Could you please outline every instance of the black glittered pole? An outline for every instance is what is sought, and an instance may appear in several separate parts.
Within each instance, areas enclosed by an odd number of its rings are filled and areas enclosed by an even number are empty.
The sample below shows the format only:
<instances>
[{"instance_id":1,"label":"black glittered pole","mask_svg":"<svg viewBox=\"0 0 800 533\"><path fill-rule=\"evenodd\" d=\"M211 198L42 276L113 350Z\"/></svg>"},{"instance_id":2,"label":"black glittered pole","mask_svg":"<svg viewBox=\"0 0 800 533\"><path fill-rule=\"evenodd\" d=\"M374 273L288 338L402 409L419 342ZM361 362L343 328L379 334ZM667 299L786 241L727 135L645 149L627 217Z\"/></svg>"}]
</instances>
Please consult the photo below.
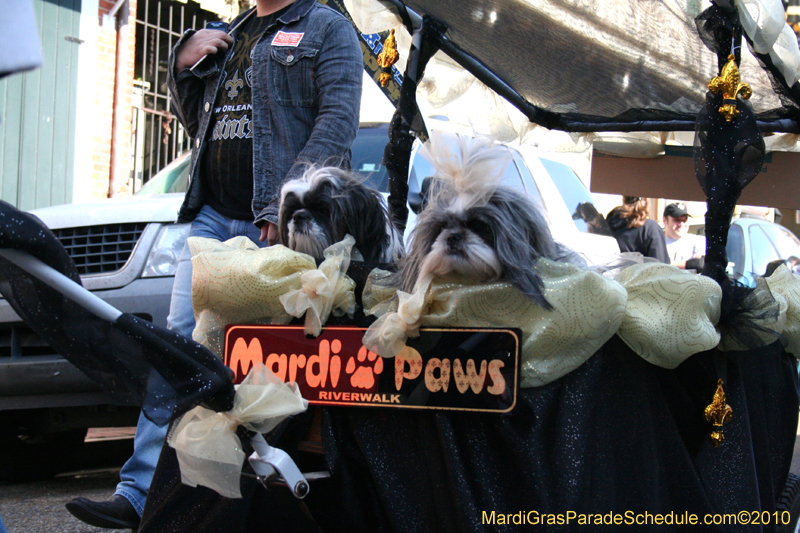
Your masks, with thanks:
<instances>
[{"instance_id":1,"label":"black glittered pole","mask_svg":"<svg viewBox=\"0 0 800 533\"><path fill-rule=\"evenodd\" d=\"M439 48L445 28L435 21L427 17L423 17L420 28L414 32L397 107L389 126L389 141L384 150L383 162L389 178L389 195L388 202L393 223L402 235L406 227L408 212L407 204L409 168L411 152L415 136L423 140L427 140L427 132L416 101L416 91L427 63Z\"/></svg>"},{"instance_id":2,"label":"black glittered pole","mask_svg":"<svg viewBox=\"0 0 800 533\"><path fill-rule=\"evenodd\" d=\"M748 104L738 96L738 73L735 82L724 75L731 55L737 64L740 59L742 29L736 9L726 3L720 3L711 6L696 18L698 33L705 45L717 55L721 75L710 81L705 105L698 115L695 130L694 164L696 177L707 198L706 227L706 240L707 246L703 273L722 285L729 280L726 274L727 260L726 248L728 233L734 210L743 189L760 171L765 151L764 142L754 115ZM722 113L724 106L735 109L735 115Z\"/></svg>"},{"instance_id":3,"label":"black glittered pole","mask_svg":"<svg viewBox=\"0 0 800 533\"><path fill-rule=\"evenodd\" d=\"M727 255L726 248L728 231L735 207L743 189L760 171L763 164L765 145L751 108L742 99L724 100L722 96L709 92L706 97L706 106L698 116L696 129L694 162L696 177L707 198L706 229L707 249L703 273L721 284L726 280ZM740 115L731 119L719 111L725 103L735 103Z\"/></svg>"}]
</instances>

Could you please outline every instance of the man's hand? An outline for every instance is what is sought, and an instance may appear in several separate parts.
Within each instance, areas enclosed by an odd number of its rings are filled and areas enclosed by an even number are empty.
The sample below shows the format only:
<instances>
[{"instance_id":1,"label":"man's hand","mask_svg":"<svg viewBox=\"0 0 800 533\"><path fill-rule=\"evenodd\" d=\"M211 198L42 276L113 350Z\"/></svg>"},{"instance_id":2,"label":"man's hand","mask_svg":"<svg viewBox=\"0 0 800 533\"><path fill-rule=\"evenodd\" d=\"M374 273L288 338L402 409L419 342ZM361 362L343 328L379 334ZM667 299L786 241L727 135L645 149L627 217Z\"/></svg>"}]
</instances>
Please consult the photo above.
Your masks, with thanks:
<instances>
[{"instance_id":1,"label":"man's hand","mask_svg":"<svg viewBox=\"0 0 800 533\"><path fill-rule=\"evenodd\" d=\"M192 35L180 48L176 53L175 64L176 74L187 68L191 67L206 55L213 55L219 52L228 50L229 46L233 44L233 38L224 31L217 30L201 29Z\"/></svg>"},{"instance_id":2,"label":"man's hand","mask_svg":"<svg viewBox=\"0 0 800 533\"><path fill-rule=\"evenodd\" d=\"M261 242L267 240L269 245L271 246L277 243L278 237L278 226L270 222L267 222L260 227L261 233L259 240Z\"/></svg>"}]
</instances>

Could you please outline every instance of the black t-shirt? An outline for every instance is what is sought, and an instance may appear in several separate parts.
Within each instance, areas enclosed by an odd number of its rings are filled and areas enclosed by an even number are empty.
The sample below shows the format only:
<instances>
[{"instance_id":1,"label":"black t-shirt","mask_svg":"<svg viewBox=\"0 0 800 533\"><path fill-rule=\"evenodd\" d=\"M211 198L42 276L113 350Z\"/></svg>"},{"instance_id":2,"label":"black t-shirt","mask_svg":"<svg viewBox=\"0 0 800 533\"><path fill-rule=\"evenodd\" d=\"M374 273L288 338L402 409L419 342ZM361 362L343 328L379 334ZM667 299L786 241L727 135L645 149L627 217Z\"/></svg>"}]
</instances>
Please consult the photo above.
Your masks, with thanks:
<instances>
[{"instance_id":1,"label":"black t-shirt","mask_svg":"<svg viewBox=\"0 0 800 533\"><path fill-rule=\"evenodd\" d=\"M251 16L237 29L233 52L224 67L225 78L221 83L212 111L207 145L203 157L200 175L205 193L205 201L218 212L233 219L250 220L254 218L251 205L253 196L253 129L252 124L251 53L263 32L290 6L277 12L263 17Z\"/></svg>"}]
</instances>

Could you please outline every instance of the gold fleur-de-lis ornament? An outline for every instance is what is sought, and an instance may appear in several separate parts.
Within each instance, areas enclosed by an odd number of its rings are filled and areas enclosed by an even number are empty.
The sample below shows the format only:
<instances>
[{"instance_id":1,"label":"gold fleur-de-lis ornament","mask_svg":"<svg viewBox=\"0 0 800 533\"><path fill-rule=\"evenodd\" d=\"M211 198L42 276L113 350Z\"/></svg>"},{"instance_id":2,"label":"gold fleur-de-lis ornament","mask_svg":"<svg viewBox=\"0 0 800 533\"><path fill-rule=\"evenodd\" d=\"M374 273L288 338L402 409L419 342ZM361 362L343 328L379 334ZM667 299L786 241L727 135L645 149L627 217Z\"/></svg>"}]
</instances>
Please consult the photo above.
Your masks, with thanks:
<instances>
[{"instance_id":1,"label":"gold fleur-de-lis ornament","mask_svg":"<svg viewBox=\"0 0 800 533\"><path fill-rule=\"evenodd\" d=\"M391 77L391 67L399 60L399 54L397 48L395 36L395 30L391 29L389 34L384 42L383 49L377 57L377 62L381 69L379 80L382 87L386 87Z\"/></svg>"},{"instance_id":2,"label":"gold fleur-de-lis ornament","mask_svg":"<svg viewBox=\"0 0 800 533\"><path fill-rule=\"evenodd\" d=\"M712 403L705 408L705 419L712 423L713 429L710 435L715 447L718 447L724 439L723 430L723 425L731 420L733 411L731 407L726 404L726 399L722 379L719 379L717 385L713 398Z\"/></svg>"},{"instance_id":3,"label":"gold fleur-de-lis ornament","mask_svg":"<svg viewBox=\"0 0 800 533\"><path fill-rule=\"evenodd\" d=\"M727 102L719 108L719 112L724 116L728 123L740 116L740 112L736 106L736 98L739 96L744 99L749 99L752 95L752 90L749 84L742 82L739 70L735 61L735 56L732 54L728 56L728 61L722 70L720 76L715 77L709 82L708 86L709 90L715 94L722 93L723 99Z\"/></svg>"}]
</instances>

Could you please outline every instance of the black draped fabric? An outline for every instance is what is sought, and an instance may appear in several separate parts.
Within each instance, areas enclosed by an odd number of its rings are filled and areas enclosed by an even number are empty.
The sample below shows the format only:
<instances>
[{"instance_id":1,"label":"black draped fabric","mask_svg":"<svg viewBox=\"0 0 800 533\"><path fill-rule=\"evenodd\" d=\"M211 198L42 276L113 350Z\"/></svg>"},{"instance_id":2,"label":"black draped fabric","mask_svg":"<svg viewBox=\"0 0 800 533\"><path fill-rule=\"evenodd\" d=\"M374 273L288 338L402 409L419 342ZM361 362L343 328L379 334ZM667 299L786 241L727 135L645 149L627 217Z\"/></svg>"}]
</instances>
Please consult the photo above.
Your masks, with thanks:
<instances>
[{"instance_id":1,"label":"black draped fabric","mask_svg":"<svg viewBox=\"0 0 800 533\"><path fill-rule=\"evenodd\" d=\"M760 172L764 160L765 144L748 103L740 99L724 100L722 95L709 92L706 97L706 106L697 117L694 154L695 175L707 198L706 229L707 250L703 273L722 283L725 279L727 233L736 203L742 191ZM719 111L723 104L734 104L740 113L739 117L729 122Z\"/></svg>"},{"instance_id":2,"label":"black draped fabric","mask_svg":"<svg viewBox=\"0 0 800 533\"><path fill-rule=\"evenodd\" d=\"M337 407L324 407L322 438L332 479L313 483L304 504L323 531L364 532L453 532L520 531L520 525L483 524L483 514L537 513L634 513L695 514L702 520L705 513L737 513L744 510L773 512L789 471L798 417L796 359L784 353L779 343L746 352L728 353L726 392L734 416L726 426L724 443L714 449L703 413L717 387L712 352L697 354L672 371L646 363L615 336L579 369L546 386L522 390L513 413L506 415ZM199 532L314 531L303 508L282 488L264 489L251 478L242 478L243 500L224 499L209 489L181 486L174 450L165 446L151 489L139 533ZM307 457L293 446L308 427L308 415L293 419L269 437L272 444L288 450L302 466ZM574 520L570 526L543 530L618 531L620 525L580 526ZM700 526L701 531L760 531L752 526ZM659 531L686 531L686 526L650 526ZM774 522L762 530L775 531Z\"/></svg>"},{"instance_id":3,"label":"black draped fabric","mask_svg":"<svg viewBox=\"0 0 800 533\"><path fill-rule=\"evenodd\" d=\"M158 424L164 424L202 402L217 410L231 409L234 390L229 371L218 357L204 347L187 338L131 315L123 314L114 323L101 319L75 302L5 259L0 259L0 291L20 317L67 360L85 374L116 400L124 404L141 405L146 416ZM53 234L39 219L0 201L0 248L18 249L28 252L79 284L80 279L71 259Z\"/></svg>"}]
</instances>

